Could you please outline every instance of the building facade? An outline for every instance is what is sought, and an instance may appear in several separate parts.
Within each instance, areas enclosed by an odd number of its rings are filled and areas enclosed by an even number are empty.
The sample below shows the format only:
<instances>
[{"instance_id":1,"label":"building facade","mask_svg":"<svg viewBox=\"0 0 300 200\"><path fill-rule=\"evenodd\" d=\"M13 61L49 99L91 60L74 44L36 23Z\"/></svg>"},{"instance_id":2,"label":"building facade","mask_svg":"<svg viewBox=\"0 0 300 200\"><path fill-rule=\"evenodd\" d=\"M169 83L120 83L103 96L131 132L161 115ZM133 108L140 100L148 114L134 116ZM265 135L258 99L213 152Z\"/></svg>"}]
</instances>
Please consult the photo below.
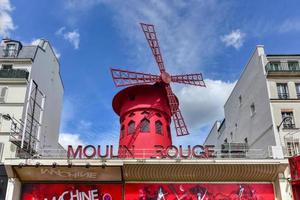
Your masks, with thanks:
<instances>
[{"instance_id":1,"label":"building facade","mask_svg":"<svg viewBox=\"0 0 300 200\"><path fill-rule=\"evenodd\" d=\"M0 50L0 155L1 179L6 175L3 164L5 159L12 159L16 157L28 157L37 156L40 154L47 154L46 149L57 149L61 148L58 142L63 93L63 86L60 74L59 63L49 42L45 40L39 40L39 45L23 45L18 41L7 39L1 41ZM1 186L6 187L7 181L3 178L4 182Z\"/></svg>"},{"instance_id":2,"label":"building facade","mask_svg":"<svg viewBox=\"0 0 300 200\"><path fill-rule=\"evenodd\" d=\"M243 156L250 156L251 152L262 152L265 158L285 158L299 154L300 122L300 67L299 63L300 59L300 55L269 55L265 54L263 46L257 46L224 106L224 112L225 116L224 120L216 122L205 140L205 144L213 144L220 148L220 152L229 152L233 154L239 153ZM285 180L287 187L290 187L287 180L290 178L289 169L287 168L285 173L281 175ZM289 199L291 193L289 188L287 195L284 199Z\"/></svg>"}]
</instances>

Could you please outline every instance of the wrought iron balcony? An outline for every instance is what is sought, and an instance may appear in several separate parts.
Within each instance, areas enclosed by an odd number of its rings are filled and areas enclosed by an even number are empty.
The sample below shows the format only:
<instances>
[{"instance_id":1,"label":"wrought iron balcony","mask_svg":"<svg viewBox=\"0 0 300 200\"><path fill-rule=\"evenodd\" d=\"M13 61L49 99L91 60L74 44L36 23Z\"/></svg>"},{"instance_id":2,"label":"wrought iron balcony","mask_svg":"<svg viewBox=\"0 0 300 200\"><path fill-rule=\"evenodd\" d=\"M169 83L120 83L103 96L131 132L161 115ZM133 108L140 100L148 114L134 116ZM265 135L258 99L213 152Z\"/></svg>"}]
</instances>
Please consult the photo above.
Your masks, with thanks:
<instances>
[{"instance_id":1,"label":"wrought iron balcony","mask_svg":"<svg viewBox=\"0 0 300 200\"><path fill-rule=\"evenodd\" d=\"M269 62L265 67L266 72L268 76L300 76L300 67L299 62L294 61L286 62L281 62L277 61L279 62Z\"/></svg>"},{"instance_id":2,"label":"wrought iron balcony","mask_svg":"<svg viewBox=\"0 0 300 200\"><path fill-rule=\"evenodd\" d=\"M17 69L1 69L0 72L0 78L19 78L28 79L29 73L27 70Z\"/></svg>"},{"instance_id":3,"label":"wrought iron balcony","mask_svg":"<svg viewBox=\"0 0 300 200\"><path fill-rule=\"evenodd\" d=\"M278 93L278 98L281 99L289 99L289 93Z\"/></svg>"},{"instance_id":4,"label":"wrought iron balcony","mask_svg":"<svg viewBox=\"0 0 300 200\"><path fill-rule=\"evenodd\" d=\"M300 67L299 62L270 62L269 63L268 62L266 66L266 70L267 72L274 71L300 71Z\"/></svg>"},{"instance_id":5,"label":"wrought iron balcony","mask_svg":"<svg viewBox=\"0 0 300 200\"><path fill-rule=\"evenodd\" d=\"M283 123L283 128L286 129L296 129L296 127L294 123Z\"/></svg>"}]
</instances>

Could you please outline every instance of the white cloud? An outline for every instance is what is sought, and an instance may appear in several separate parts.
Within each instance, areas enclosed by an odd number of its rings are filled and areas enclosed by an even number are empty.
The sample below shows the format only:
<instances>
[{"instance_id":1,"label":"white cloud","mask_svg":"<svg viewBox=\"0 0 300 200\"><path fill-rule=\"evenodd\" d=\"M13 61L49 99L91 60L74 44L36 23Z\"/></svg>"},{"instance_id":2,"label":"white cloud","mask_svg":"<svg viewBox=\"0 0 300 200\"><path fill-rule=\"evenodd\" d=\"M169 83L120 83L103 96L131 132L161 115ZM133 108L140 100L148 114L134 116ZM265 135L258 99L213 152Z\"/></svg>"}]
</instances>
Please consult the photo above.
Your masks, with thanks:
<instances>
[{"instance_id":1,"label":"white cloud","mask_svg":"<svg viewBox=\"0 0 300 200\"><path fill-rule=\"evenodd\" d=\"M35 46L39 45L39 44L41 40L42 39L33 39L30 43L31 45L35 45ZM59 59L61 55L57 50L57 49L52 46L53 51L56 57ZM26 43L27 42L23 43L26 44Z\"/></svg>"},{"instance_id":2,"label":"white cloud","mask_svg":"<svg viewBox=\"0 0 300 200\"><path fill-rule=\"evenodd\" d=\"M207 88L199 88L192 86L186 86L180 89L175 91L175 93L179 100L182 113L187 126L190 133L190 135L182 137L176 137L176 133L173 129L173 143L177 145L182 144L189 144L191 145L202 144L207 135L209 130L213 124L216 120L220 120L224 118L224 112L223 107L233 88L236 82L226 82L219 80L214 80L206 79L205 81Z\"/></svg>"},{"instance_id":3,"label":"white cloud","mask_svg":"<svg viewBox=\"0 0 300 200\"><path fill-rule=\"evenodd\" d=\"M237 30L234 30L230 33L226 35L222 36L221 37L221 41L225 43L226 46L232 46L236 49L240 49L238 48L242 47L243 43L244 43L245 33L241 32L238 28Z\"/></svg>"},{"instance_id":4,"label":"white cloud","mask_svg":"<svg viewBox=\"0 0 300 200\"><path fill-rule=\"evenodd\" d=\"M41 39L33 39L30 44L33 45L37 46L38 44L39 46L40 40Z\"/></svg>"},{"instance_id":5,"label":"white cloud","mask_svg":"<svg viewBox=\"0 0 300 200\"><path fill-rule=\"evenodd\" d=\"M14 30L16 28L14 24L13 20L10 14L13 9L9 0L0 0L0 36L4 37L8 37L10 33L10 31Z\"/></svg>"},{"instance_id":6,"label":"white cloud","mask_svg":"<svg viewBox=\"0 0 300 200\"><path fill-rule=\"evenodd\" d=\"M182 88L178 91L176 93L179 99L181 109L188 126L192 128L200 128L204 126L212 124L216 120L223 118L223 107L235 84L235 82L224 82L220 80L215 80L205 79L206 88L200 88L193 86L186 86Z\"/></svg>"},{"instance_id":7,"label":"white cloud","mask_svg":"<svg viewBox=\"0 0 300 200\"><path fill-rule=\"evenodd\" d=\"M61 28L57 30L55 34L58 35L64 36L62 37L73 45L74 49L79 49L80 39L80 35L78 31L79 30L67 31L66 32L66 27L61 27Z\"/></svg>"},{"instance_id":8,"label":"white cloud","mask_svg":"<svg viewBox=\"0 0 300 200\"><path fill-rule=\"evenodd\" d=\"M69 145L76 146L81 145L85 145L86 143L81 139L79 134L65 133L60 133L59 138L59 142L66 150L68 146Z\"/></svg>"},{"instance_id":9,"label":"white cloud","mask_svg":"<svg viewBox=\"0 0 300 200\"><path fill-rule=\"evenodd\" d=\"M279 27L279 32L284 33L293 31L295 32L299 32L300 30L300 19L288 19L284 21Z\"/></svg>"}]
</instances>

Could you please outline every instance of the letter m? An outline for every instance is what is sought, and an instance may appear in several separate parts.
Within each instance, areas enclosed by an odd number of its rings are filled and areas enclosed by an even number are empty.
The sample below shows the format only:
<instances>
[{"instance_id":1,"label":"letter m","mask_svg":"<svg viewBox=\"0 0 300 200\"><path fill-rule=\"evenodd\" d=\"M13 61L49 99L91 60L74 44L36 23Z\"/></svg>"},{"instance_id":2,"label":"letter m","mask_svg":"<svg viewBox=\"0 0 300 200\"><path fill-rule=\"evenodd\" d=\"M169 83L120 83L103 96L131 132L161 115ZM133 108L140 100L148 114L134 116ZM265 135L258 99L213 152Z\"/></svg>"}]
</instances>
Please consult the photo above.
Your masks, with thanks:
<instances>
[{"instance_id":1,"label":"letter m","mask_svg":"<svg viewBox=\"0 0 300 200\"><path fill-rule=\"evenodd\" d=\"M76 150L75 153L72 145L68 145L68 150L67 154L68 158L82 158L82 145L78 145Z\"/></svg>"}]
</instances>

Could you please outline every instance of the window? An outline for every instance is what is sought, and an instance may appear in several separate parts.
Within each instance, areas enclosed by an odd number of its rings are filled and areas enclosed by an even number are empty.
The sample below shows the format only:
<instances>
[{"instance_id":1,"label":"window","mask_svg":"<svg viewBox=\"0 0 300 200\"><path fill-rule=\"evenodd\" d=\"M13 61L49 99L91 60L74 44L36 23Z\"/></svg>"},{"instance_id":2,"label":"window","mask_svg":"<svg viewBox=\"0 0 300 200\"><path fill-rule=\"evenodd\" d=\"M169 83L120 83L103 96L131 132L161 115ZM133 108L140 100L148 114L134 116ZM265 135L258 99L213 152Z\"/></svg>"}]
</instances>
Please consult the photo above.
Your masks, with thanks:
<instances>
[{"instance_id":1,"label":"window","mask_svg":"<svg viewBox=\"0 0 300 200\"><path fill-rule=\"evenodd\" d=\"M299 63L296 61L289 61L288 64L288 69L291 71L295 71L299 70Z\"/></svg>"},{"instance_id":2,"label":"window","mask_svg":"<svg viewBox=\"0 0 300 200\"><path fill-rule=\"evenodd\" d=\"M288 99L289 97L288 88L287 83L277 83L277 87L278 97L280 99Z\"/></svg>"},{"instance_id":3,"label":"window","mask_svg":"<svg viewBox=\"0 0 300 200\"><path fill-rule=\"evenodd\" d=\"M300 99L300 83L296 83L295 85L296 89L297 98Z\"/></svg>"},{"instance_id":4,"label":"window","mask_svg":"<svg viewBox=\"0 0 300 200\"><path fill-rule=\"evenodd\" d=\"M15 56L16 54L16 44L12 43L8 44L6 46L6 56Z\"/></svg>"},{"instance_id":5,"label":"window","mask_svg":"<svg viewBox=\"0 0 300 200\"><path fill-rule=\"evenodd\" d=\"M283 111L281 112L283 123L283 128L286 129L294 129L295 127L294 119L293 114L293 112L291 111Z\"/></svg>"},{"instance_id":6,"label":"window","mask_svg":"<svg viewBox=\"0 0 300 200\"><path fill-rule=\"evenodd\" d=\"M145 116L145 117L148 116L149 112L145 111L144 110L141 114Z\"/></svg>"},{"instance_id":7,"label":"window","mask_svg":"<svg viewBox=\"0 0 300 200\"><path fill-rule=\"evenodd\" d=\"M4 87L0 88L0 103L5 103L6 99L7 93L8 88L7 87Z\"/></svg>"},{"instance_id":8,"label":"window","mask_svg":"<svg viewBox=\"0 0 300 200\"><path fill-rule=\"evenodd\" d=\"M121 127L121 132L120 130L121 134L121 138L125 137L124 136L125 130L125 126L123 124Z\"/></svg>"},{"instance_id":9,"label":"window","mask_svg":"<svg viewBox=\"0 0 300 200\"><path fill-rule=\"evenodd\" d=\"M150 130L150 126L149 128L150 121L148 119L144 118L141 122L141 126L140 131L143 132L149 132Z\"/></svg>"},{"instance_id":10,"label":"window","mask_svg":"<svg viewBox=\"0 0 300 200\"><path fill-rule=\"evenodd\" d=\"M250 108L251 116L253 116L256 112L255 105L253 102L250 106Z\"/></svg>"},{"instance_id":11,"label":"window","mask_svg":"<svg viewBox=\"0 0 300 200\"><path fill-rule=\"evenodd\" d=\"M299 142L297 141L290 141L286 143L286 145L288 156L292 156L297 155L300 153Z\"/></svg>"},{"instance_id":12,"label":"window","mask_svg":"<svg viewBox=\"0 0 300 200\"><path fill-rule=\"evenodd\" d=\"M10 64L3 64L2 67L3 70L11 70L12 69L12 65Z\"/></svg>"},{"instance_id":13,"label":"window","mask_svg":"<svg viewBox=\"0 0 300 200\"><path fill-rule=\"evenodd\" d=\"M233 132L231 132L230 135L231 141L233 141Z\"/></svg>"},{"instance_id":14,"label":"window","mask_svg":"<svg viewBox=\"0 0 300 200\"><path fill-rule=\"evenodd\" d=\"M159 120L155 122L155 129L157 134L161 134L162 136L162 125L161 120L160 122Z\"/></svg>"},{"instance_id":15,"label":"window","mask_svg":"<svg viewBox=\"0 0 300 200\"><path fill-rule=\"evenodd\" d=\"M240 94L239 99L239 104L241 107L242 103L242 96Z\"/></svg>"},{"instance_id":16,"label":"window","mask_svg":"<svg viewBox=\"0 0 300 200\"><path fill-rule=\"evenodd\" d=\"M128 125L128 134L133 134L135 131L135 122L134 121L130 121Z\"/></svg>"}]
</instances>

